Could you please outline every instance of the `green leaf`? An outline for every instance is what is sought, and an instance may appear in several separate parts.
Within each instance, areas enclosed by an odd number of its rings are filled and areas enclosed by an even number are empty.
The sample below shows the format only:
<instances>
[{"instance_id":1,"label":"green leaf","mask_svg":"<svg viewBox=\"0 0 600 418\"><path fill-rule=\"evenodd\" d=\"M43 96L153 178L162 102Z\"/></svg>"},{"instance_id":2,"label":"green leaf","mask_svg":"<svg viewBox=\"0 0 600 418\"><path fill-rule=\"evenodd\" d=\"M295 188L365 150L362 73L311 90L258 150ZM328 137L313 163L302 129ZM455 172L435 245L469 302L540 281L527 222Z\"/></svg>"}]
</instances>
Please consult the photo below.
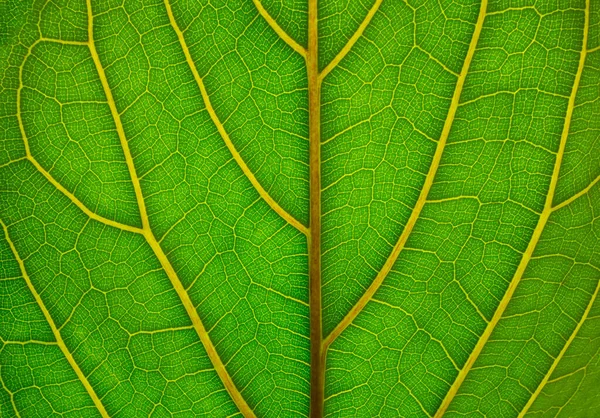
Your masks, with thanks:
<instances>
[{"instance_id":1,"label":"green leaf","mask_svg":"<svg viewBox=\"0 0 600 418\"><path fill-rule=\"evenodd\" d=\"M600 87L600 0L456 0L202 0L9 0L0 9L0 417L326 416L347 417L593 417L600 411Z\"/></svg>"}]
</instances>

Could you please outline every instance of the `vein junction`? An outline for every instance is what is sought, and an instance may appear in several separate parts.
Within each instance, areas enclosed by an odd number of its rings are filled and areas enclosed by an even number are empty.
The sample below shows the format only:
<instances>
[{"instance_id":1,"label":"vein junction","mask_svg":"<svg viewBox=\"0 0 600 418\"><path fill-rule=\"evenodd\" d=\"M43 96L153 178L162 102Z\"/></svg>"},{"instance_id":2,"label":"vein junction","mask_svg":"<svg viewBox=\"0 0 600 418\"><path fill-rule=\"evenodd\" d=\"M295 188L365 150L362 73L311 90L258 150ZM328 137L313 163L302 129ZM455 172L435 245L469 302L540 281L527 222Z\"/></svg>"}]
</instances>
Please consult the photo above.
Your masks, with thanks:
<instances>
[{"instance_id":1,"label":"vein junction","mask_svg":"<svg viewBox=\"0 0 600 418\"><path fill-rule=\"evenodd\" d=\"M589 11L586 11L586 30L574 87L569 95L568 92L543 92L541 89L522 88L475 95L466 88L467 72L477 78L478 71L469 71L486 19L502 13L496 11L486 15L487 1L482 2L461 71L440 60L434 53L415 43L401 64L388 65L386 71L395 66L402 70L411 59L425 59L431 65L436 65L440 72L456 81L454 91L449 93L448 101L450 102L438 139L416 121L399 114L392 103L370 113L367 118L335 132L326 116L322 122L321 109L329 116L335 108L330 96L321 97L324 83L331 89L342 72L347 77L358 77L361 69L354 67L348 58L353 47L360 47L363 53L373 41L366 36L364 44L358 43L378 12L383 19L389 17L382 0L374 1L357 30L330 63L319 70L317 2L312 2L309 10L310 34L307 48L296 41L272 17L259 0L252 0L258 14L291 50L305 60L309 80L310 220L308 227L285 210L260 183L240 154L245 152L243 146L238 149L231 138L236 134L225 129L228 119L220 119L215 108L220 109L218 96L209 96L202 74L202 62L193 60L195 41L184 22L180 28L169 0L164 2L170 28L175 34L186 64L190 70L198 89L208 118L215 127L220 138L244 176L250 183L259 196L243 210L243 216L248 212L256 218L255 208L259 206L256 202L264 202L282 219L306 236L309 252L310 294L307 303L301 296L288 296L285 291L270 289L269 283L255 282L252 285L287 301L310 309L311 354L311 415L322 416L325 402L343 402L345 396L353 396L355 388L343 388L325 397L325 371L329 353L338 367L331 366L332 374L344 371L338 366L344 362L339 360L353 358L355 354L347 351L347 344L356 335L368 335L373 346L381 346L399 356L416 348L410 344L421 338L427 340L426 346L429 351L440 354L440 363L450 370L459 372L440 408L437 410L420 397L419 392L403 382L404 376L393 390L407 392L406 398L413 402L419 414L442 416L457 396L468 374L477 371L477 360L484 350L501 319L504 318L509 303L514 297L518 285L524 277L529 262L535 259L534 249L542 237L543 230L552 224L551 215L568 206L570 210L577 199L587 199L594 192L598 177L584 188L561 203L554 204L562 160L565 155L566 139L576 106L575 97L582 75L586 55L595 50L586 50L587 32L589 27ZM407 221L397 240L392 240L382 232L381 241L387 241L392 251L389 254L377 254L384 258L383 268L376 270L375 278L343 319L324 335L323 333L323 309L331 309L331 305L324 306L322 291L329 284L322 277L324 265L328 267L331 264L323 263L322 258L329 262L335 255L345 252L335 246L320 242L338 232L322 225L322 219L327 219L327 216L343 218L335 208L330 210L326 197L343 188L346 181L355 181L358 178L347 172L330 182L330 173L326 171L322 179L323 167L340 157L328 150L339 150L343 143L353 141L366 126L370 134L380 121L378 118L385 119L395 112L392 118L399 124L404 123L410 125L408 132L430 142L433 156L428 170L422 173L423 185L413 207L406 206ZM463 169L465 164L452 161L452 150L461 149L464 157L475 151L481 138L466 138L460 136L471 128L463 128L473 113L460 114L459 109L472 109L478 103L488 103L480 108L496 110L502 106L496 105L509 96L509 102L518 102L520 95L538 94L546 98L568 101L565 123L557 152L545 143L530 144L536 152L551 154L555 160L552 175L549 178L549 191L543 205L530 207L520 198L511 195L504 203L516 208L511 214L517 213L522 223L535 217L538 225L532 231L532 239L523 253L519 243L503 241L500 232L497 237L476 239L473 232L475 219L449 219L440 223L428 212L428 205L443 208L439 212L445 216L444 210L465 204L479 215L491 207L489 196L486 198L475 191L456 196L436 190L434 182L446 182L446 189L469 188L467 184L457 187L458 181L450 182L444 168L454 164L456 171ZM232 255L219 249L203 266L190 285L178 275L179 265L173 265L170 260L171 255L167 250L171 233L179 233L181 225L187 225L197 206L185 209L185 214L164 233L151 228L147 206L152 207L151 201L155 193L141 188L152 181L145 182L145 177L151 178L154 173L139 174L144 171L134 164L134 154L129 148L133 138L127 138L125 124L121 120L125 111L119 112L113 95L116 86L110 86L111 79L104 73L109 71L110 65L104 67L94 39L94 16L92 15L91 1L87 1L89 42L67 41L42 37L30 46L25 58L25 62L32 56L33 49L46 43L88 48L102 86L131 181L141 224L132 223L100 215L95 209L79 200L69 186L63 186L60 176L55 177L53 169L47 169L33 156L22 120L21 105L23 93L23 63L19 71L20 86L17 91L17 121L25 144L25 157L10 163L28 160L43 177L92 220L144 238L169 279L191 322L177 331L195 330L212 364L232 400L244 416L254 416L256 412L248 404L242 393L248 393L248 388L253 382L229 373L236 368L223 361L218 352L222 340L212 341L208 333L218 328L221 320L226 321L231 317L220 319L207 329L199 316L189 290L202 285L205 271L210 271L223 255ZM429 292L418 287L427 283L433 287L433 272L427 281L412 280L419 275L424 266L414 262L418 258L431 261L430 265L437 265L440 271L452 264L442 259L449 254L427 245L437 239L423 240L422 226L437 223L435 231L440 231L440 236L446 233L444 250L450 253L455 245L467 247L467 242L456 243L451 241L455 231L472 228L466 234L480 245L482 253L494 244L506 254L518 253L523 255L516 267L516 273L508 285L508 290L498 299L498 306L493 309L483 303L479 294L474 289L456 278L461 273L454 262L454 272L445 272L446 277L454 275L440 295L455 285L462 297L466 298L465 309L476 317L484 332L477 335L476 329L459 330L469 337L478 339L474 351L465 353L463 341L448 344L450 334L458 332L453 321L451 333L440 333L439 329L432 329L430 321L439 320L439 317L422 320L429 308L422 302L415 312L414 303L420 295ZM362 319L372 316L374 309L391 313L385 318L407 327L402 331L411 337L397 346L372 330L371 325ZM556 358L542 382L536 389L522 413L523 415L531 406L546 383L551 381L551 375L585 321L598 292L597 286L581 320ZM102 411L102 403L76 363L69 361L90 396ZM486 143L482 147L488 151L488 147L499 147L514 155L518 149L509 150L509 141L497 140L481 141ZM256 272L249 270L239 258L216 274L223 274L239 261L240 269L252 281L257 278ZM451 319L456 312L446 312L443 299L437 302L436 313L444 311L442 320ZM24 263L19 257L8 233L10 228L2 225L25 277ZM27 283L43 311L49 313L27 277ZM394 291L396 296L406 296L406 303L396 303L395 299L384 297ZM54 326L61 349L69 359L69 352L64 342L59 341L60 329ZM495 166L507 163L502 161L502 151L495 155L496 160L488 164ZM463 127L456 135L461 137L453 141L448 140L455 126ZM306 340L306 332L294 330L294 337ZM235 236L235 246L245 245L241 236ZM306 398L305 387L293 389ZM264 233L280 234L283 229L278 223L277 230ZM402 288L402 283L412 283L411 289ZM298 362L300 368L308 364L306 359ZM449 163L444 165L444 159L450 150ZM497 180L497 176L488 175L490 183ZM381 252L381 247L374 247L371 253ZM253 226L239 222L241 229ZM376 88L369 90L370 94L379 94ZM391 139L385 144L385 148L393 146ZM259 249L259 246L247 246L243 248ZM240 300L252 298L247 293ZM349 150L348 153L360 151L360 148ZM415 240L419 245L412 245L409 240ZM519 226L507 221L511 228ZM254 253L259 259L261 250ZM233 358L230 352L224 358ZM488 300L497 295L487 295ZM490 47L483 48L489 54ZM369 82L377 87L377 81ZM402 100L406 92L399 95ZM397 261L402 258L402 266ZM377 131L379 135L386 130ZM214 214L217 219L221 214ZM483 153L479 157L483 161ZM234 307L236 310L242 303Z\"/></svg>"}]
</instances>

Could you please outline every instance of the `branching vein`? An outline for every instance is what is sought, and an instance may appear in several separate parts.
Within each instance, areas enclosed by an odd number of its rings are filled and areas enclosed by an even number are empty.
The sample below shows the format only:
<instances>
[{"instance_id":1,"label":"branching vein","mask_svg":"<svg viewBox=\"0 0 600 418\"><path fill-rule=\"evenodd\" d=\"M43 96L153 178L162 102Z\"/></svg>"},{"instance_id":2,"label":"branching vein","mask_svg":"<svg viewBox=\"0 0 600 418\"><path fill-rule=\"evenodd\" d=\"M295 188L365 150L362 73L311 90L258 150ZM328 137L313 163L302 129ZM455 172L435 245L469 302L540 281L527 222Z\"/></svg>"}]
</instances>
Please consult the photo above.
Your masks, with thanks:
<instances>
[{"instance_id":1,"label":"branching vein","mask_svg":"<svg viewBox=\"0 0 600 418\"><path fill-rule=\"evenodd\" d=\"M151 229L139 178L137 175L132 155L130 151L121 120L106 76L95 46L93 30L93 22L94 18L91 6L91 0L87 0L89 47L115 122L136 195L143 227L143 234L165 271L186 310L214 368L233 400L244 416L254 418L254 414L233 382L206 330L190 297ZM172 16L169 6L169 15Z\"/></svg>"},{"instance_id":2,"label":"branching vein","mask_svg":"<svg viewBox=\"0 0 600 418\"><path fill-rule=\"evenodd\" d=\"M32 294L50 327L61 351L73 369L75 373L83 385L102 417L108 418L109 416L101 400L89 382L86 376L82 371L62 338L61 334L44 303L32 282L25 268L25 265L9 235L7 226L0 220L4 233L5 237L18 264L24 279L28 288Z\"/></svg>"},{"instance_id":3,"label":"branching vein","mask_svg":"<svg viewBox=\"0 0 600 418\"><path fill-rule=\"evenodd\" d=\"M257 9L260 14L271 27L283 41L302 56L306 59L307 53L306 49L302 46L283 30L279 24L275 21L262 4L260 0L252 0Z\"/></svg>"},{"instance_id":4,"label":"branching vein","mask_svg":"<svg viewBox=\"0 0 600 418\"><path fill-rule=\"evenodd\" d=\"M328 65L323 69L319 76L320 80L323 80L339 63L350 51L354 45L362 35L364 31L367 27L376 13L380 6L383 0L376 0L376 1L369 11L357 30L352 36L346 44Z\"/></svg>"},{"instance_id":5,"label":"branching vein","mask_svg":"<svg viewBox=\"0 0 600 418\"><path fill-rule=\"evenodd\" d=\"M34 167L57 189L68 198L81 210L89 217L103 224L127 231L137 233L142 233L141 229L136 227L118 222L101 216L90 209L51 175L37 160L32 154L27 134L24 126L21 109L22 105L23 73L23 69L35 46L42 42L53 42L62 43L62 41L52 39L40 38L30 46L19 69L19 84L17 90L16 104L17 102L16 115L19 128L24 144L26 155L25 159L31 162ZM87 45L87 43L73 43L69 42L68 44L82 45Z\"/></svg>"},{"instance_id":6,"label":"branching vein","mask_svg":"<svg viewBox=\"0 0 600 418\"><path fill-rule=\"evenodd\" d=\"M426 202L441 160L442 155L460 102L460 98L465 81L479 38L485 17L487 5L487 0L483 0L478 19L461 73L458 79L444 126L431 164L419 197L403 231L395 245L390 255L372 283L359 300L344 318L323 341L324 353L331 344L357 316L371 299L389 273L406 243Z\"/></svg>"},{"instance_id":7,"label":"branching vein","mask_svg":"<svg viewBox=\"0 0 600 418\"><path fill-rule=\"evenodd\" d=\"M279 205L261 185L238 152L217 115L211 103L207 90L192 58L183 33L175 20L169 1L165 0L165 4L169 16L170 22L177 35L188 64L198 85L207 110L212 120L233 157L246 176L267 204L286 221L304 234L308 235L308 228L295 218Z\"/></svg>"},{"instance_id":8,"label":"branching vein","mask_svg":"<svg viewBox=\"0 0 600 418\"><path fill-rule=\"evenodd\" d=\"M579 331L588 317L589 314L597 298L600 288L600 281L599 281L581 318L567 341L558 355L554 360L551 366L523 409L518 416L520 418L524 417L539 395L545 386L568 349L576 337Z\"/></svg>"},{"instance_id":9,"label":"branching vein","mask_svg":"<svg viewBox=\"0 0 600 418\"><path fill-rule=\"evenodd\" d=\"M585 62L586 50L589 28L589 0L586 0L585 21L583 36L583 43L577 72L572 90L569 98L565 121L551 179L549 188L544 207L530 241L505 294L499 304L495 312L463 368L459 373L437 412L435 418L441 418L448 408L486 344L508 305L516 289L522 278L549 218L553 211L552 204L557 185L573 113L575 106L575 101Z\"/></svg>"}]
</instances>

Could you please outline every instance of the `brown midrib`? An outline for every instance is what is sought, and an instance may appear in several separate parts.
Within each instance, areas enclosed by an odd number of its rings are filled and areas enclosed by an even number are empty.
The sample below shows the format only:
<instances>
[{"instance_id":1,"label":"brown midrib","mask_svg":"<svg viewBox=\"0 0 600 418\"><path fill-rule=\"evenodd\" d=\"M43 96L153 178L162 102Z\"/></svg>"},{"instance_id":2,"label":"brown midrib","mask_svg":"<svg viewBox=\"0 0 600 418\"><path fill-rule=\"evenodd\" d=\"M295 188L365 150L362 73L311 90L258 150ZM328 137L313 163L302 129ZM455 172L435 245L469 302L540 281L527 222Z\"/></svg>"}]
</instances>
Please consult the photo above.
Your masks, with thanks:
<instances>
[{"instance_id":1,"label":"brown midrib","mask_svg":"<svg viewBox=\"0 0 600 418\"><path fill-rule=\"evenodd\" d=\"M308 46L306 60L308 84L309 108L309 173L310 183L310 218L308 240L309 264L309 293L311 357L310 396L310 415L314 418L320 418L323 414L324 386L324 362L321 354L322 346L321 277L321 217L320 128L320 84L318 62L318 43L317 0L309 0L308 19Z\"/></svg>"},{"instance_id":2,"label":"brown midrib","mask_svg":"<svg viewBox=\"0 0 600 418\"><path fill-rule=\"evenodd\" d=\"M312 412L318 410L322 415L323 408L324 379L327 350L331 344L366 306L389 272L408 239L426 201L439 165L454 119L459 104L463 86L477 45L487 10L487 0L483 0L480 9L478 18L463 67L458 77L457 83L442 133L428 173L419 198L403 232L399 238L384 266L369 288L352 309L325 339L320 333L318 352L321 358L315 361L313 356L318 353L312 342L311 347L311 354L312 364L318 366L319 370L312 370L311 379L311 417L322 417ZM309 115L319 117L319 110L312 109L313 102L310 98L311 91L310 68L309 69ZM367 17L369 22L381 2L377 1ZM310 291L312 297L313 289L313 277L319 277L310 270L311 282ZM316 318L311 309L311 342L313 334L313 322ZM311 226L312 222L313 204L312 200L315 196L311 185ZM313 129L311 125L310 135L311 153L313 149ZM320 87L317 81L313 94L320 94ZM344 49L349 49L358 38L353 38ZM319 312L319 331L322 332L321 317ZM311 31L311 22L309 13L309 43ZM325 71L318 76L322 80L326 74ZM319 136L318 125L315 129L315 134ZM366 25L361 25L361 32L365 30ZM317 384L322 386L318 389L313 386ZM316 21L313 26L316 35ZM311 155L311 176L313 171ZM318 395L319 399L314 399L313 395ZM320 210L320 192L318 196ZM327 66L325 70L332 71ZM320 289L318 289L320 303ZM311 49L309 44L309 57Z\"/></svg>"}]
</instances>

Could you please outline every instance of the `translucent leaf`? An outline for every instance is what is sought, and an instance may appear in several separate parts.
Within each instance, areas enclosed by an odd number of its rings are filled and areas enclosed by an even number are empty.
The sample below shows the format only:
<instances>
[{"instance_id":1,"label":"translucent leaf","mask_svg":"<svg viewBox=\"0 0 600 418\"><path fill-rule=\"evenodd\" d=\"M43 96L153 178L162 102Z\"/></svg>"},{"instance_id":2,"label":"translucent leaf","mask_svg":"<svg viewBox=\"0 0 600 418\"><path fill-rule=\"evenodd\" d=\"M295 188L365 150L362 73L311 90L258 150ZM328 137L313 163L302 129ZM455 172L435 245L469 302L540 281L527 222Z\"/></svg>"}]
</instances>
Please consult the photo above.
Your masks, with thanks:
<instances>
[{"instance_id":1,"label":"translucent leaf","mask_svg":"<svg viewBox=\"0 0 600 418\"><path fill-rule=\"evenodd\" d=\"M37 417L289 416L382 417L593 417L600 411L600 111L600 2L596 0L517 1L513 0L406 1L384 0L10 0L1 6L0 84L0 416Z\"/></svg>"}]
</instances>

